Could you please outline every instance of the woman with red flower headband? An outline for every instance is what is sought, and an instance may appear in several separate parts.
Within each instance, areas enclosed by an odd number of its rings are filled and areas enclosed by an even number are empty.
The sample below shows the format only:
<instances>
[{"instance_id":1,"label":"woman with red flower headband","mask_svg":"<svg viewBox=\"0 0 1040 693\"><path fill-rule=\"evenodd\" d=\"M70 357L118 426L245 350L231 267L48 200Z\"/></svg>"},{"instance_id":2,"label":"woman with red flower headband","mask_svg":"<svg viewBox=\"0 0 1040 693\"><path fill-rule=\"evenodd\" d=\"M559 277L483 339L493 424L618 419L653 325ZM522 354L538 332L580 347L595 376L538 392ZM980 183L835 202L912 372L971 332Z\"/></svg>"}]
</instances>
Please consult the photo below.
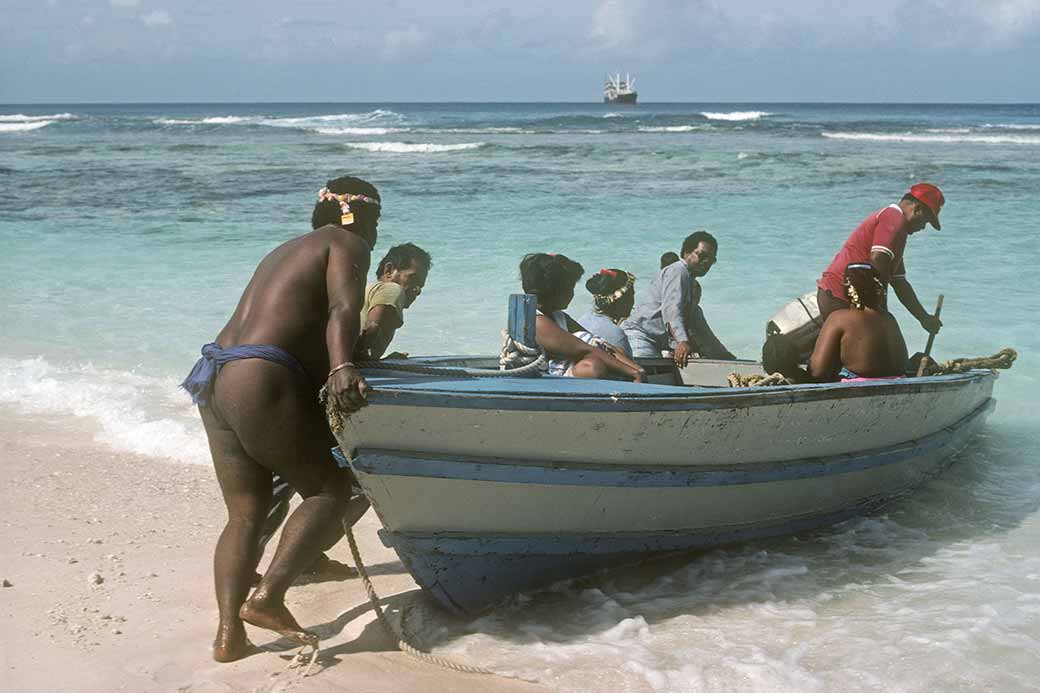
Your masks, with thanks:
<instances>
[{"instance_id":1,"label":"woman with red flower headband","mask_svg":"<svg viewBox=\"0 0 1040 693\"><path fill-rule=\"evenodd\" d=\"M632 358L632 350L627 337L619 325L631 314L635 296L634 286L635 276L621 269L602 269L586 281L586 288L593 296L594 308L580 317L579 322L592 336L605 340L627 357Z\"/></svg>"}]
</instances>

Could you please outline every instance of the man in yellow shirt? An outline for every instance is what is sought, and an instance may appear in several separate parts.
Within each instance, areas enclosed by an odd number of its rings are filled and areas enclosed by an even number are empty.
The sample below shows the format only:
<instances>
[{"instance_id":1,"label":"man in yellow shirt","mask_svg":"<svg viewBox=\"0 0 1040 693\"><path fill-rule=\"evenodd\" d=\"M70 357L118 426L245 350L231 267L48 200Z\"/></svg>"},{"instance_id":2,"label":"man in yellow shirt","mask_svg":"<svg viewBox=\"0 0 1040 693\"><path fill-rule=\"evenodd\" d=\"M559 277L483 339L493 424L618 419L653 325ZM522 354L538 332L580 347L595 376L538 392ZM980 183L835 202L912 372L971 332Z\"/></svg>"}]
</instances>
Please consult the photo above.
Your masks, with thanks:
<instances>
[{"instance_id":1,"label":"man in yellow shirt","mask_svg":"<svg viewBox=\"0 0 1040 693\"><path fill-rule=\"evenodd\" d=\"M406 243L392 247L380 262L376 271L377 280L366 287L365 300L360 316L362 331L355 354L356 361L376 360L382 357L397 331L404 323L404 310L411 306L421 293L432 265L431 257L426 251L411 243Z\"/></svg>"}]
</instances>

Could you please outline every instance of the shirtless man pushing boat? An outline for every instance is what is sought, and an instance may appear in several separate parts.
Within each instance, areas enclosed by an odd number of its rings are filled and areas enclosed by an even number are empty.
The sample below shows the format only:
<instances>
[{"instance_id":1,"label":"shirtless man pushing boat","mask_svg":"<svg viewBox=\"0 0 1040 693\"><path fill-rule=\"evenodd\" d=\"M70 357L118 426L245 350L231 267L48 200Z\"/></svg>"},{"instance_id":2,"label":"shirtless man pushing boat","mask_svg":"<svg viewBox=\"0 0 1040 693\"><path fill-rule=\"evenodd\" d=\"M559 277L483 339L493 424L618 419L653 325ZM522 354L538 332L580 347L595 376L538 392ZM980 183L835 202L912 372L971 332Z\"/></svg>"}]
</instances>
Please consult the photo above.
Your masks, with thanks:
<instances>
[{"instance_id":1,"label":"shirtless man pushing boat","mask_svg":"<svg viewBox=\"0 0 1040 693\"><path fill-rule=\"evenodd\" d=\"M213 649L214 660L225 662L242 658L250 648L242 621L306 643L317 641L314 635L302 629L284 605L284 593L303 569L342 532L341 518L356 521L369 506L363 496L350 501L351 471L338 467L329 450L335 443L318 400L319 389L326 384L329 396L342 411L351 412L365 405L367 384L351 361L358 337L371 249L376 242L381 200L374 186L354 177L333 179L320 191L313 217L314 230L278 246L260 262L235 311L214 342L202 347L203 355L182 385L199 405L220 487L228 510L228 520L215 548L214 567L219 623ZM271 564L250 598L246 599L259 557L258 541L272 498L272 474L280 475L304 498L286 523Z\"/></svg>"}]
</instances>

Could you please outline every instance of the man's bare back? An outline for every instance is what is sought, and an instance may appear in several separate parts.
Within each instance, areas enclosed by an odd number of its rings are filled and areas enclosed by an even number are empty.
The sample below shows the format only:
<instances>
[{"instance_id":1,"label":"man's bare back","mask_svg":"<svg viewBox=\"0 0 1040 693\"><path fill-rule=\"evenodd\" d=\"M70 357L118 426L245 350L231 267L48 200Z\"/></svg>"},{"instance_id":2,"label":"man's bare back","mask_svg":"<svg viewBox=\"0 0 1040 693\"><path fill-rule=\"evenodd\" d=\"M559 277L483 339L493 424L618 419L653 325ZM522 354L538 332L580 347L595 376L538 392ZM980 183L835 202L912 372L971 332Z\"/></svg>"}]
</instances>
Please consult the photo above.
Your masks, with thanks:
<instances>
[{"instance_id":1,"label":"man's bare back","mask_svg":"<svg viewBox=\"0 0 1040 693\"><path fill-rule=\"evenodd\" d=\"M907 349L896 319L884 310L871 308L857 309L839 309L829 315L822 329L810 361L810 372L814 378L821 381L837 379L838 373L843 367L863 377L884 377L902 375L907 363Z\"/></svg>"},{"instance_id":2,"label":"man's bare back","mask_svg":"<svg viewBox=\"0 0 1040 693\"><path fill-rule=\"evenodd\" d=\"M329 316L330 286L334 285L333 296L343 295L348 302L347 310L359 316L363 302L365 281L370 261L368 246L360 237L339 227L328 225L286 242L269 253L260 263L245 290L233 315L215 340L222 348L243 344L268 344L280 347L295 356L304 367L317 391L323 384L323 376L332 366L327 345L326 328ZM357 327L351 333L360 333L359 317Z\"/></svg>"}]
</instances>

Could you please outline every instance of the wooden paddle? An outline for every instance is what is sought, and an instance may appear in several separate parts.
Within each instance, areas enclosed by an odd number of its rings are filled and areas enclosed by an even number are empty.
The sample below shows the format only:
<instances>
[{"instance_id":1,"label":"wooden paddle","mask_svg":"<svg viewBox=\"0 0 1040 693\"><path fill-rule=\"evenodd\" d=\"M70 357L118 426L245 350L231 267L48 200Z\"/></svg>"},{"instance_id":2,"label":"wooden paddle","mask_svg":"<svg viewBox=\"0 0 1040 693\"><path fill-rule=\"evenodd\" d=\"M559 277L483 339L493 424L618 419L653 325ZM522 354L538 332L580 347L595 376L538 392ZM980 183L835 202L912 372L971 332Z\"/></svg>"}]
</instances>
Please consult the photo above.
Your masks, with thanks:
<instances>
[{"instance_id":1,"label":"wooden paddle","mask_svg":"<svg viewBox=\"0 0 1040 693\"><path fill-rule=\"evenodd\" d=\"M923 376L933 345L936 333L930 333L928 338L924 355L920 361L917 372L917 377ZM937 319L940 315L944 298L943 294L939 294L939 295L934 315Z\"/></svg>"}]
</instances>

